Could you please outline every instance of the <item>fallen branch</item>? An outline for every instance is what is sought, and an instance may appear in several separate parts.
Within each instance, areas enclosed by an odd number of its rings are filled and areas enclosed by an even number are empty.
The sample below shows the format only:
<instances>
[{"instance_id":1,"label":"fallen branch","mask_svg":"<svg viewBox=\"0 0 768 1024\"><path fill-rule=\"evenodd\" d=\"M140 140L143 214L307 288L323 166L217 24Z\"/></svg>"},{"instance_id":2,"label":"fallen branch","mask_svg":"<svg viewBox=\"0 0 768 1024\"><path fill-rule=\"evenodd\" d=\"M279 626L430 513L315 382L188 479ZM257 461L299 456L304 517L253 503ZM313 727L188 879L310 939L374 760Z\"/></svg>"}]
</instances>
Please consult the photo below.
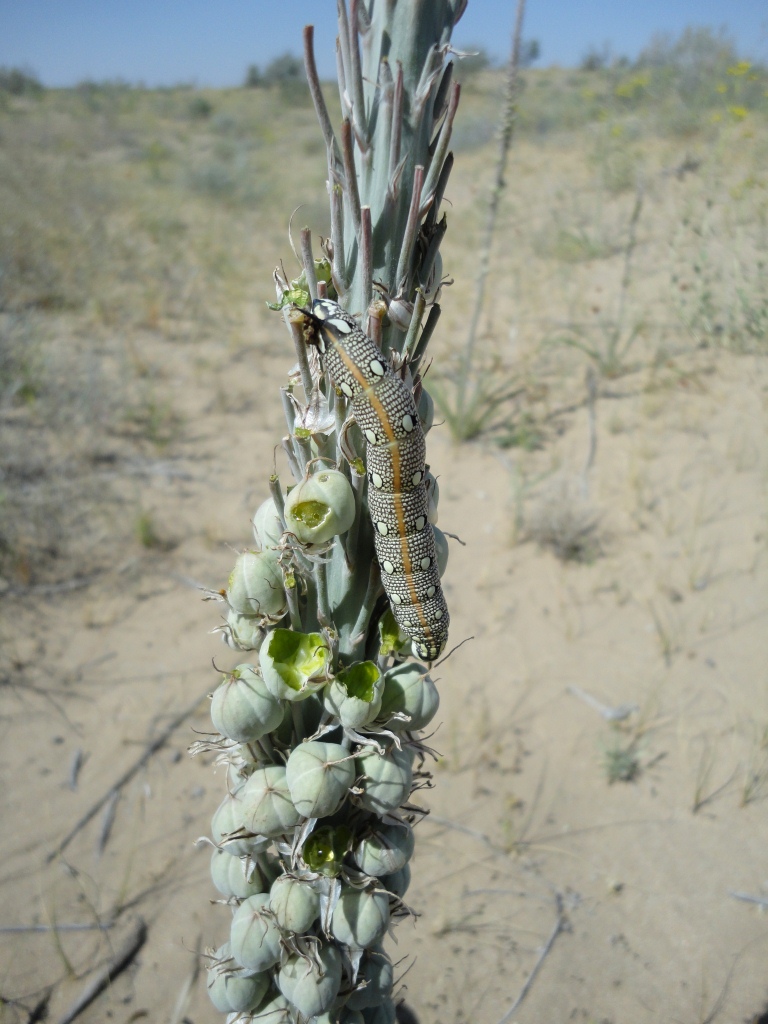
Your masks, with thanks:
<instances>
[{"instance_id":1,"label":"fallen branch","mask_svg":"<svg viewBox=\"0 0 768 1024\"><path fill-rule=\"evenodd\" d=\"M114 922L100 922L96 923L69 923L49 925L45 924L0 926L0 934L34 933L67 932L97 930L108 930L114 926Z\"/></svg>"},{"instance_id":2,"label":"fallen branch","mask_svg":"<svg viewBox=\"0 0 768 1024\"><path fill-rule=\"evenodd\" d=\"M104 966L86 986L68 1012L58 1020L58 1024L70 1024L130 965L145 942L148 934L148 930L145 922L139 917L132 932L110 962Z\"/></svg>"},{"instance_id":3,"label":"fallen branch","mask_svg":"<svg viewBox=\"0 0 768 1024\"><path fill-rule=\"evenodd\" d=\"M565 921L561 894L556 893L556 909L557 917L553 928L546 943L542 949L536 962L513 1004L504 1016L499 1020L497 1024L506 1024L525 999L545 959L551 950L557 937L563 929Z\"/></svg>"},{"instance_id":4,"label":"fallen branch","mask_svg":"<svg viewBox=\"0 0 768 1024\"><path fill-rule=\"evenodd\" d=\"M123 787L144 767L155 753L163 747L174 732L181 725L193 714L206 698L206 693L198 698L175 718L168 725L146 748L140 758L130 766L100 799L95 802L51 852L44 858L47 865L63 852L74 838Z\"/></svg>"}]
</instances>

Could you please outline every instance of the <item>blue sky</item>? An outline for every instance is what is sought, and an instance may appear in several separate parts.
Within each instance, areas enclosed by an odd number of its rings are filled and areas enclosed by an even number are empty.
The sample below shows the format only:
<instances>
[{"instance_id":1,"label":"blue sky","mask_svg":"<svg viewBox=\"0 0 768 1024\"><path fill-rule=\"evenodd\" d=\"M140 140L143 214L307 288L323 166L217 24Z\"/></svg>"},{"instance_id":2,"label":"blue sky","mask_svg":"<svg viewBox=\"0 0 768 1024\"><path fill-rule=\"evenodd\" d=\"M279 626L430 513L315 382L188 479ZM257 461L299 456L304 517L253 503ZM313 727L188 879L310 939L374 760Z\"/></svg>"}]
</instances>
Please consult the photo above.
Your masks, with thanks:
<instances>
[{"instance_id":1,"label":"blue sky","mask_svg":"<svg viewBox=\"0 0 768 1024\"><path fill-rule=\"evenodd\" d=\"M335 0L0 0L0 65L28 67L47 85L70 85L85 79L121 78L150 85L192 82L200 85L223 86L240 84L249 63L263 64L285 51L301 52L301 27L309 21L315 24L320 73L330 76L334 71ZM768 62L768 3L757 0L528 0L525 37L539 39L543 63L576 64L590 46L610 45L615 53L634 57L655 31L677 33L688 24L726 26L745 55ZM458 47L480 44L501 58L507 51L515 0L471 0L453 39Z\"/></svg>"}]
</instances>

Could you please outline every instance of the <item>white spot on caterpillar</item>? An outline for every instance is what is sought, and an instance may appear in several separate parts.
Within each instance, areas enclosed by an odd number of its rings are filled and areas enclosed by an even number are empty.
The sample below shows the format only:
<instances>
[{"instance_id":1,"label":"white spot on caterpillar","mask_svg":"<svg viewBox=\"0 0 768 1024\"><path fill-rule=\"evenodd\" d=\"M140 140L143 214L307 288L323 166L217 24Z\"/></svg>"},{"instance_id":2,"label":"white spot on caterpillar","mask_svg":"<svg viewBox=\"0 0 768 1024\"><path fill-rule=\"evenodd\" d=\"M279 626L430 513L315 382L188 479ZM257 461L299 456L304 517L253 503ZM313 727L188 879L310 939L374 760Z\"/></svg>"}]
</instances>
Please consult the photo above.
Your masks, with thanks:
<instances>
[{"instance_id":1,"label":"white spot on caterpillar","mask_svg":"<svg viewBox=\"0 0 768 1024\"><path fill-rule=\"evenodd\" d=\"M415 523L415 527L417 531L423 530L426 524L426 517L421 515L417 517Z\"/></svg>"},{"instance_id":2,"label":"white spot on caterpillar","mask_svg":"<svg viewBox=\"0 0 768 1024\"><path fill-rule=\"evenodd\" d=\"M313 309L313 314L317 319L324 320L328 318L332 311L326 306L322 304L316 304Z\"/></svg>"},{"instance_id":3,"label":"white spot on caterpillar","mask_svg":"<svg viewBox=\"0 0 768 1024\"><path fill-rule=\"evenodd\" d=\"M402 601L401 597L397 594L393 594L389 596L391 603L397 606L401 605Z\"/></svg>"},{"instance_id":4,"label":"white spot on caterpillar","mask_svg":"<svg viewBox=\"0 0 768 1024\"><path fill-rule=\"evenodd\" d=\"M375 432L371 429L365 429L365 435L368 441L372 444L376 444L377 438Z\"/></svg>"},{"instance_id":5,"label":"white spot on caterpillar","mask_svg":"<svg viewBox=\"0 0 768 1024\"><path fill-rule=\"evenodd\" d=\"M382 567L387 574L392 574L394 571L394 565L389 560L385 560L382 564Z\"/></svg>"},{"instance_id":6,"label":"white spot on caterpillar","mask_svg":"<svg viewBox=\"0 0 768 1024\"><path fill-rule=\"evenodd\" d=\"M375 488L381 489L383 485L383 481L381 476L378 473L372 472L370 476L371 481Z\"/></svg>"},{"instance_id":7,"label":"white spot on caterpillar","mask_svg":"<svg viewBox=\"0 0 768 1024\"><path fill-rule=\"evenodd\" d=\"M352 328L346 321L339 319L331 319L327 321L329 325L334 327L341 333L346 334L351 332Z\"/></svg>"},{"instance_id":8,"label":"white spot on caterpillar","mask_svg":"<svg viewBox=\"0 0 768 1024\"><path fill-rule=\"evenodd\" d=\"M353 391L350 385L345 382L341 382L340 389L345 396L349 398L353 397Z\"/></svg>"},{"instance_id":9,"label":"white spot on caterpillar","mask_svg":"<svg viewBox=\"0 0 768 1024\"><path fill-rule=\"evenodd\" d=\"M414 425L412 417L408 414L403 416L402 423L403 429L408 433L414 430Z\"/></svg>"},{"instance_id":10,"label":"white spot on caterpillar","mask_svg":"<svg viewBox=\"0 0 768 1024\"><path fill-rule=\"evenodd\" d=\"M430 599L434 597L436 590L435 586L430 586L427 590L427 597Z\"/></svg>"},{"instance_id":11,"label":"white spot on caterpillar","mask_svg":"<svg viewBox=\"0 0 768 1024\"><path fill-rule=\"evenodd\" d=\"M369 366L372 373L377 376L383 377L385 373L385 369L382 363L379 360L375 359L370 362Z\"/></svg>"},{"instance_id":12,"label":"white spot on caterpillar","mask_svg":"<svg viewBox=\"0 0 768 1024\"><path fill-rule=\"evenodd\" d=\"M440 620L442 618L443 614L442 610L438 609L434 612L434 617L436 620Z\"/></svg>"},{"instance_id":13,"label":"white spot on caterpillar","mask_svg":"<svg viewBox=\"0 0 768 1024\"><path fill-rule=\"evenodd\" d=\"M415 487L419 485L423 477L422 471L416 471L412 477L412 482Z\"/></svg>"},{"instance_id":14,"label":"white spot on caterpillar","mask_svg":"<svg viewBox=\"0 0 768 1024\"><path fill-rule=\"evenodd\" d=\"M425 557L421 559L420 565L422 570L426 570L430 567L431 563L431 557Z\"/></svg>"},{"instance_id":15,"label":"white spot on caterpillar","mask_svg":"<svg viewBox=\"0 0 768 1024\"><path fill-rule=\"evenodd\" d=\"M386 522L381 521L376 524L376 527L380 535L385 536L388 534L388 527Z\"/></svg>"}]
</instances>

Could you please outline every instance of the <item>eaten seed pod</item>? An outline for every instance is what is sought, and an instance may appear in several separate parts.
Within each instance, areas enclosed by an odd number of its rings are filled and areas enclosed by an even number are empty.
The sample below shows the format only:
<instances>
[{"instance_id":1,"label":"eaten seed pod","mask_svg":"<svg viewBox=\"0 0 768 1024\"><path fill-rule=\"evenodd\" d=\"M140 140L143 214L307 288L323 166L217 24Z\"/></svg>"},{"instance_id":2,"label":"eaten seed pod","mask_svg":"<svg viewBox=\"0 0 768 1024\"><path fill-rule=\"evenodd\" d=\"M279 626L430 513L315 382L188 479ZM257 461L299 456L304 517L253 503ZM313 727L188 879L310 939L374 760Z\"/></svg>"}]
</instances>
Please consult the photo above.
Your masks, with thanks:
<instances>
[{"instance_id":1,"label":"eaten seed pod","mask_svg":"<svg viewBox=\"0 0 768 1024\"><path fill-rule=\"evenodd\" d=\"M358 843L353 852L353 859L362 872L371 876L380 878L398 871L408 862L414 850L414 835L409 825L380 825L375 828Z\"/></svg>"},{"instance_id":2,"label":"eaten seed pod","mask_svg":"<svg viewBox=\"0 0 768 1024\"><path fill-rule=\"evenodd\" d=\"M421 730L432 720L439 707L439 694L433 682L422 665L412 662L396 665L386 673L384 679L385 687L379 719L388 719L387 727L396 732ZM398 712L409 716L408 721L388 718Z\"/></svg>"},{"instance_id":3,"label":"eaten seed pod","mask_svg":"<svg viewBox=\"0 0 768 1024\"><path fill-rule=\"evenodd\" d=\"M224 962L231 958L230 943L225 943L215 952L215 961L221 961L208 968L208 993L211 1001L217 1010L228 1013L248 1011L260 1003L270 985L270 977L266 974L245 975L239 970L226 969Z\"/></svg>"},{"instance_id":4,"label":"eaten seed pod","mask_svg":"<svg viewBox=\"0 0 768 1024\"><path fill-rule=\"evenodd\" d=\"M290 956L281 967L277 976L277 983L281 992L305 1018L310 1019L330 1009L338 994L341 985L342 959L339 950L330 944L319 947L317 954L312 956L309 964L303 956Z\"/></svg>"},{"instance_id":5,"label":"eaten seed pod","mask_svg":"<svg viewBox=\"0 0 768 1024\"><path fill-rule=\"evenodd\" d=\"M299 823L301 815L292 801L286 776L286 768L279 765L271 765L264 768L256 769L246 781L240 791L242 817L244 826L251 832L260 836L277 837L291 830Z\"/></svg>"},{"instance_id":6,"label":"eaten seed pod","mask_svg":"<svg viewBox=\"0 0 768 1024\"><path fill-rule=\"evenodd\" d=\"M326 688L324 694L324 703L327 710L338 718L345 727L357 730L375 719L380 709L384 686L383 677L379 669L373 662L366 661L353 664L349 668L341 670Z\"/></svg>"},{"instance_id":7,"label":"eaten seed pod","mask_svg":"<svg viewBox=\"0 0 768 1024\"><path fill-rule=\"evenodd\" d=\"M329 659L329 652L325 641L320 633L305 634L293 630L277 628L270 633L260 652L260 666L265 683L275 699L293 701L305 700L326 685L326 676Z\"/></svg>"},{"instance_id":8,"label":"eaten seed pod","mask_svg":"<svg viewBox=\"0 0 768 1024\"><path fill-rule=\"evenodd\" d=\"M324 469L304 478L287 496L284 511L287 530L295 535L300 542L306 544L321 544L331 540L334 536L345 533L351 526L355 517L355 499L352 487L344 474L336 470Z\"/></svg>"},{"instance_id":9,"label":"eaten seed pod","mask_svg":"<svg viewBox=\"0 0 768 1024\"><path fill-rule=\"evenodd\" d=\"M278 553L267 549L260 551L246 551L240 554L230 575L227 588L227 600L231 608L244 615L262 616L277 621L284 615L287 609L287 601L283 583L283 578L278 563Z\"/></svg>"},{"instance_id":10,"label":"eaten seed pod","mask_svg":"<svg viewBox=\"0 0 768 1024\"><path fill-rule=\"evenodd\" d=\"M359 778L357 785L364 791L357 799L361 806L375 814L382 816L394 810L407 800L412 787L412 763L410 751L393 746L391 750L383 756L373 749L363 750L355 759L355 767Z\"/></svg>"},{"instance_id":11,"label":"eaten seed pod","mask_svg":"<svg viewBox=\"0 0 768 1024\"><path fill-rule=\"evenodd\" d=\"M273 499L269 497L258 507L253 519L253 530L256 543L262 548L278 546L284 531Z\"/></svg>"},{"instance_id":12,"label":"eaten seed pod","mask_svg":"<svg viewBox=\"0 0 768 1024\"><path fill-rule=\"evenodd\" d=\"M308 881L285 873L274 881L270 890L270 907L280 928L285 931L300 934L308 931L320 913L320 897Z\"/></svg>"},{"instance_id":13,"label":"eaten seed pod","mask_svg":"<svg viewBox=\"0 0 768 1024\"><path fill-rule=\"evenodd\" d=\"M251 664L243 664L236 667L224 680L213 694L210 712L214 727L224 736L236 742L242 743L259 739L279 726L283 717L283 708L275 697L271 694L262 678Z\"/></svg>"},{"instance_id":14,"label":"eaten seed pod","mask_svg":"<svg viewBox=\"0 0 768 1024\"><path fill-rule=\"evenodd\" d=\"M248 898L239 906L233 915L230 936L230 946L232 955L237 963L246 970L256 972L265 972L280 960L281 952L281 933L269 909L269 894L263 893Z\"/></svg>"},{"instance_id":15,"label":"eaten seed pod","mask_svg":"<svg viewBox=\"0 0 768 1024\"><path fill-rule=\"evenodd\" d=\"M389 924L389 898L386 892L369 889L364 890L345 886L332 914L331 933L337 941L351 948L364 949L377 943L383 936Z\"/></svg>"},{"instance_id":16,"label":"eaten seed pod","mask_svg":"<svg viewBox=\"0 0 768 1024\"><path fill-rule=\"evenodd\" d=\"M323 826L316 828L306 840L301 851L302 858L310 871L329 877L335 877L340 874L345 856L349 849L352 836L350 829L346 826Z\"/></svg>"},{"instance_id":17,"label":"eaten seed pod","mask_svg":"<svg viewBox=\"0 0 768 1024\"><path fill-rule=\"evenodd\" d=\"M294 806L304 817L312 818L326 817L336 812L343 802L355 777L354 763L346 749L339 744L310 741L299 745L291 752L286 765L287 783Z\"/></svg>"},{"instance_id":18,"label":"eaten seed pod","mask_svg":"<svg viewBox=\"0 0 768 1024\"><path fill-rule=\"evenodd\" d=\"M393 965L380 946L373 949L366 950L357 975L357 987L348 998L346 1006L351 1010L362 1010L374 1007L386 999L391 995L394 979Z\"/></svg>"}]
</instances>

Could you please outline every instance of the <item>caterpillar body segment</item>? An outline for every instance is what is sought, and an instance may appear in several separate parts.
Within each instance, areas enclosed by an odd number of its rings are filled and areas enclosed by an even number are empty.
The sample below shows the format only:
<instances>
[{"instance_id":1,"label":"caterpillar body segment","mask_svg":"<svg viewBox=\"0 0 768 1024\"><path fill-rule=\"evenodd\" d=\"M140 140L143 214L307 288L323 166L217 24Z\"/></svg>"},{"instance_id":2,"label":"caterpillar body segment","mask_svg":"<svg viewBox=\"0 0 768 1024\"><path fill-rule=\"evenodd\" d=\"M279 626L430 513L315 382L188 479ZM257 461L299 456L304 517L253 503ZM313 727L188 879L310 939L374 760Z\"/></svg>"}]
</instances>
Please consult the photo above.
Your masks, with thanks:
<instances>
[{"instance_id":1,"label":"caterpillar body segment","mask_svg":"<svg viewBox=\"0 0 768 1024\"><path fill-rule=\"evenodd\" d=\"M438 657L447 643L449 614L441 587L433 531L428 519L424 436L411 389L395 374L378 349L353 318L335 302L317 298L308 317L313 322L313 343L320 349L326 369L335 387L351 401L353 415L366 439L366 465L368 480L368 504L374 531L374 540L382 581L396 620L411 640L415 656L431 661Z\"/></svg>"}]
</instances>

